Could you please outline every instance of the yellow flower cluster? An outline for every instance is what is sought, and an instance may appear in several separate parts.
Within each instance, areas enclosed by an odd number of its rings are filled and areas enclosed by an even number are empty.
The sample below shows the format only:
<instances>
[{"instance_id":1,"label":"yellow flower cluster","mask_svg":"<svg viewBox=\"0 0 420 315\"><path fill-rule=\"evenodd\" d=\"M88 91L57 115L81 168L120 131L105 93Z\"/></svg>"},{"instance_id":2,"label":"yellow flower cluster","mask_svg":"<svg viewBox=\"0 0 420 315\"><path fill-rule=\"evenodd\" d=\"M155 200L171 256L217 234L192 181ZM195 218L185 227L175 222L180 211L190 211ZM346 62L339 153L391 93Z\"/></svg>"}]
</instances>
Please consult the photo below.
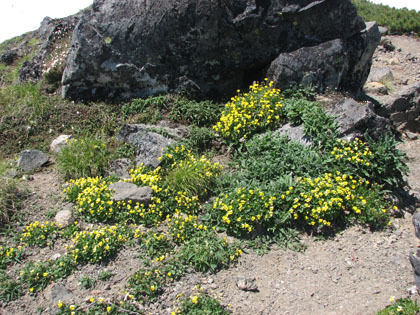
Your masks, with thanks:
<instances>
[{"instance_id":1,"label":"yellow flower cluster","mask_svg":"<svg viewBox=\"0 0 420 315\"><path fill-rule=\"evenodd\" d=\"M213 128L215 131L220 133L222 137L229 141L236 143L243 137L248 137L252 134L259 131L273 128L279 125L283 115L283 111L280 94L280 90L274 88L272 81L261 85L257 83L252 84L249 88L249 92L234 97L225 105L225 109L222 113L220 120Z\"/></svg>"},{"instance_id":2,"label":"yellow flower cluster","mask_svg":"<svg viewBox=\"0 0 420 315\"><path fill-rule=\"evenodd\" d=\"M167 218L170 228L172 237L176 243L181 243L189 239L198 231L202 230L206 231L208 228L207 226L198 221L198 217L196 215L186 214L180 213L182 212L177 209L175 213L172 217L168 216Z\"/></svg>"},{"instance_id":3,"label":"yellow flower cluster","mask_svg":"<svg viewBox=\"0 0 420 315\"><path fill-rule=\"evenodd\" d=\"M41 223L38 221L34 221L36 222L31 223L25 227L21 235L20 241L27 245L38 245L42 246L46 244L50 235L57 232L60 226L54 222L46 221Z\"/></svg>"},{"instance_id":4,"label":"yellow flower cluster","mask_svg":"<svg viewBox=\"0 0 420 315\"><path fill-rule=\"evenodd\" d=\"M295 197L291 206L289 212L295 220L302 220L312 226L330 226L335 219L346 211L352 210L355 214L360 214L362 210L359 205L358 197L361 201L361 205L366 204L366 200L363 197L360 199L355 191L362 185L367 185L370 183L362 179L357 179L351 176L337 172L335 174L329 173L324 174L324 176L315 178L298 178L298 182L295 188L291 187L280 197L285 200L290 193L295 189Z\"/></svg>"},{"instance_id":5,"label":"yellow flower cluster","mask_svg":"<svg viewBox=\"0 0 420 315\"><path fill-rule=\"evenodd\" d=\"M75 263L79 264L99 262L108 257L115 254L118 250L128 239L123 234L120 227L117 225L113 226L100 228L93 230L88 230L77 233L72 240L73 244L69 246L69 255L73 258Z\"/></svg>"},{"instance_id":6,"label":"yellow flower cluster","mask_svg":"<svg viewBox=\"0 0 420 315\"><path fill-rule=\"evenodd\" d=\"M338 139L337 142L337 146L331 151L331 155L337 160L345 162L349 162L352 164L360 165L364 165L368 167L371 165L370 160L373 154L369 148L366 143L357 138L354 141L350 142L344 140Z\"/></svg>"},{"instance_id":7,"label":"yellow flower cluster","mask_svg":"<svg viewBox=\"0 0 420 315\"><path fill-rule=\"evenodd\" d=\"M16 247L18 248L8 247L4 247L0 245L0 269L6 267L6 265L13 261L21 255L22 255L22 247L20 246Z\"/></svg>"},{"instance_id":8,"label":"yellow flower cluster","mask_svg":"<svg viewBox=\"0 0 420 315\"><path fill-rule=\"evenodd\" d=\"M133 183L140 186L147 186L151 187L154 192L159 192L160 190L157 185L157 184L161 179L161 168L159 167L151 171L147 171L145 167L144 167L142 163L140 166L135 169L130 170L130 179L124 181L128 182Z\"/></svg>"},{"instance_id":9,"label":"yellow flower cluster","mask_svg":"<svg viewBox=\"0 0 420 315\"><path fill-rule=\"evenodd\" d=\"M255 227L268 222L273 218L276 198L275 196L268 196L262 191L258 189L253 189L239 188L230 194L226 194L216 199L213 205L213 209L220 212L222 223L232 232L236 234L251 233L255 228Z\"/></svg>"}]
</instances>

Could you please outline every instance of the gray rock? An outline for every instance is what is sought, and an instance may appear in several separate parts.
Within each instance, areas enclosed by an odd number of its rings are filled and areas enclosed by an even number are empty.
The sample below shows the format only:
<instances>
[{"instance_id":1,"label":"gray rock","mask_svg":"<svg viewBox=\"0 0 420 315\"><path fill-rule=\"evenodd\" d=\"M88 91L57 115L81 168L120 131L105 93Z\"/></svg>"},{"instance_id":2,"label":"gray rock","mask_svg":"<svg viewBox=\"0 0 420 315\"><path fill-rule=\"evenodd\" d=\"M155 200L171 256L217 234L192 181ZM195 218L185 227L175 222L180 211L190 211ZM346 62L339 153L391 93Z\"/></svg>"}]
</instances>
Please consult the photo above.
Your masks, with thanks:
<instances>
[{"instance_id":1,"label":"gray rock","mask_svg":"<svg viewBox=\"0 0 420 315\"><path fill-rule=\"evenodd\" d=\"M54 254L49 258L53 261L56 261L63 256L59 253L56 253Z\"/></svg>"},{"instance_id":2,"label":"gray rock","mask_svg":"<svg viewBox=\"0 0 420 315\"><path fill-rule=\"evenodd\" d=\"M400 129L410 129L411 131L420 132L420 123L418 119L420 112L420 81L413 84L408 86L407 86L402 89L396 94L380 100L381 105L382 103L382 108L389 117L396 127Z\"/></svg>"},{"instance_id":3,"label":"gray rock","mask_svg":"<svg viewBox=\"0 0 420 315\"><path fill-rule=\"evenodd\" d=\"M107 172L107 176L116 176L120 178L121 179L126 179L130 178L129 170L130 170L131 163L130 159L125 158L121 158L113 161L110 166L109 170Z\"/></svg>"},{"instance_id":4,"label":"gray rock","mask_svg":"<svg viewBox=\"0 0 420 315\"><path fill-rule=\"evenodd\" d=\"M17 161L17 166L26 172L40 167L47 163L49 159L48 155L40 151L36 150L25 150L20 153L20 154Z\"/></svg>"},{"instance_id":5,"label":"gray rock","mask_svg":"<svg viewBox=\"0 0 420 315\"><path fill-rule=\"evenodd\" d=\"M50 151L51 151L57 154L66 146L67 146L68 142L72 137L71 135L61 135L54 139L50 145Z\"/></svg>"},{"instance_id":6,"label":"gray rock","mask_svg":"<svg viewBox=\"0 0 420 315\"><path fill-rule=\"evenodd\" d=\"M158 125L142 124L124 124L117 134L116 139L121 142L136 143L134 139L138 139L149 131L153 132L160 131L165 134L172 138L179 140L187 136L189 132L189 128L185 126L182 126L174 128L167 126L168 122L162 121Z\"/></svg>"},{"instance_id":7,"label":"gray rock","mask_svg":"<svg viewBox=\"0 0 420 315\"><path fill-rule=\"evenodd\" d=\"M261 80L266 69L279 54L294 51L304 47L311 47L336 39L343 40L342 54L338 57L350 59L342 80L344 89L360 90L370 67L370 57L377 44L374 29L370 24L366 27L350 0L335 1L301 0L278 1L218 0L193 1L189 0L170 1L164 0L147 1L139 0L96 0L91 9L85 11L73 34L71 49L63 77L63 97L81 100L119 98L138 98L170 91L185 90L212 98L224 97L233 94L236 89L244 87L254 80ZM350 85L346 85L344 77L353 79ZM376 33L380 35L376 25ZM315 67L314 72L320 71Z\"/></svg>"},{"instance_id":8,"label":"gray rock","mask_svg":"<svg viewBox=\"0 0 420 315\"><path fill-rule=\"evenodd\" d=\"M304 129L303 125L296 126L292 126L288 123L287 123L280 128L273 132L275 134L283 135L288 137L290 140L298 142L302 144L303 145L308 146L312 145L312 143L311 139L304 134Z\"/></svg>"},{"instance_id":9,"label":"gray rock","mask_svg":"<svg viewBox=\"0 0 420 315\"><path fill-rule=\"evenodd\" d=\"M18 57L18 53L14 50L9 50L9 49L5 51L0 55L0 62L4 63L7 65L11 65Z\"/></svg>"},{"instance_id":10,"label":"gray rock","mask_svg":"<svg viewBox=\"0 0 420 315\"><path fill-rule=\"evenodd\" d=\"M52 303L52 304L57 305L58 301L62 301L64 303L71 303L74 298L72 292L67 289L64 285L55 283L48 289L46 291L47 296Z\"/></svg>"},{"instance_id":11,"label":"gray rock","mask_svg":"<svg viewBox=\"0 0 420 315\"><path fill-rule=\"evenodd\" d=\"M367 81L370 82L380 82L393 81L394 79L393 73L389 67L382 67L380 68L372 68Z\"/></svg>"},{"instance_id":12,"label":"gray rock","mask_svg":"<svg viewBox=\"0 0 420 315\"><path fill-rule=\"evenodd\" d=\"M358 137L362 137L367 132L372 138L376 139L385 133L390 123L387 119L376 114L369 104L360 104L350 98L345 98L332 106L328 111L329 114L335 117L338 124L339 137L353 138Z\"/></svg>"},{"instance_id":13,"label":"gray rock","mask_svg":"<svg viewBox=\"0 0 420 315\"><path fill-rule=\"evenodd\" d=\"M130 183L120 181L110 185L109 189L114 191L113 196L113 201L126 201L131 200L135 203L139 202L141 204L149 204L151 200L153 192L151 188L147 186L142 187L138 187L137 185Z\"/></svg>"},{"instance_id":14,"label":"gray rock","mask_svg":"<svg viewBox=\"0 0 420 315\"><path fill-rule=\"evenodd\" d=\"M249 278L241 277L237 277L236 282L236 286L241 290L245 291L249 291L258 292L258 287L255 281L255 278Z\"/></svg>"},{"instance_id":15,"label":"gray rock","mask_svg":"<svg viewBox=\"0 0 420 315\"><path fill-rule=\"evenodd\" d=\"M417 249L416 252L410 252L409 259L412 266L414 277L417 289L419 290L420 288L420 249Z\"/></svg>"},{"instance_id":16,"label":"gray rock","mask_svg":"<svg viewBox=\"0 0 420 315\"><path fill-rule=\"evenodd\" d=\"M366 94L372 94L387 95L388 93L388 91L387 87L383 84L379 82L369 82L365 84L364 89L363 89Z\"/></svg>"},{"instance_id":17,"label":"gray rock","mask_svg":"<svg viewBox=\"0 0 420 315\"><path fill-rule=\"evenodd\" d=\"M55 222L61 226L63 228L68 226L74 222L74 218L71 210L62 210L58 212L57 213L55 216Z\"/></svg>"},{"instance_id":18,"label":"gray rock","mask_svg":"<svg viewBox=\"0 0 420 315\"><path fill-rule=\"evenodd\" d=\"M344 40L339 39L329 41L316 46L308 47L304 47L292 52L280 54L271 64L267 72L267 77L271 80L275 82L275 86L280 89L284 89L297 84L309 87L316 86L319 91L323 91L328 87L336 89L340 86L343 75L347 70L349 66L349 59L346 57Z\"/></svg>"},{"instance_id":19,"label":"gray rock","mask_svg":"<svg viewBox=\"0 0 420 315\"><path fill-rule=\"evenodd\" d=\"M174 143L174 141L166 138L159 134L152 132L147 132L145 135L138 139L137 146L137 151L135 161L137 165L151 166L151 167L155 168L160 165L159 159L162 155L164 150L170 145Z\"/></svg>"}]
</instances>

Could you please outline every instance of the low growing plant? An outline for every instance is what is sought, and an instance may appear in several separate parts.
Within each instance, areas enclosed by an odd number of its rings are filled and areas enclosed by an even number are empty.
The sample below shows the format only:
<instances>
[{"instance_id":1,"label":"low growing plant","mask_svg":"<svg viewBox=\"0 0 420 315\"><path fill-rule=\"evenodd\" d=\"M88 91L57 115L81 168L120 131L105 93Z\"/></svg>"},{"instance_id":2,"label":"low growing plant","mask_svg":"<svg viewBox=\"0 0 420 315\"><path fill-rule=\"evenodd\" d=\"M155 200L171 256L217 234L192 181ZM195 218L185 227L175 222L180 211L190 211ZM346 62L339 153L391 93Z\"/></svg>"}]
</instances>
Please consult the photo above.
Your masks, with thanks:
<instances>
[{"instance_id":1,"label":"low growing plant","mask_svg":"<svg viewBox=\"0 0 420 315\"><path fill-rule=\"evenodd\" d=\"M199 292L192 295L188 298L184 300L180 308L175 314L190 315L203 314L222 315L226 315L230 314L220 303L219 301L215 299L204 293Z\"/></svg>"},{"instance_id":2,"label":"low growing plant","mask_svg":"<svg viewBox=\"0 0 420 315\"><path fill-rule=\"evenodd\" d=\"M36 221L31 223L25 227L21 235L20 241L27 245L32 246L36 245L41 247L48 246L52 246L54 241L58 236L59 226L54 222L47 221L43 222Z\"/></svg>"},{"instance_id":3,"label":"low growing plant","mask_svg":"<svg viewBox=\"0 0 420 315\"><path fill-rule=\"evenodd\" d=\"M110 163L111 154L107 147L106 143L102 140L89 137L82 137L82 138L70 140L69 144L60 151L57 160L57 165L59 170L66 180L71 179L75 179L83 177L92 177L103 176Z\"/></svg>"}]
</instances>

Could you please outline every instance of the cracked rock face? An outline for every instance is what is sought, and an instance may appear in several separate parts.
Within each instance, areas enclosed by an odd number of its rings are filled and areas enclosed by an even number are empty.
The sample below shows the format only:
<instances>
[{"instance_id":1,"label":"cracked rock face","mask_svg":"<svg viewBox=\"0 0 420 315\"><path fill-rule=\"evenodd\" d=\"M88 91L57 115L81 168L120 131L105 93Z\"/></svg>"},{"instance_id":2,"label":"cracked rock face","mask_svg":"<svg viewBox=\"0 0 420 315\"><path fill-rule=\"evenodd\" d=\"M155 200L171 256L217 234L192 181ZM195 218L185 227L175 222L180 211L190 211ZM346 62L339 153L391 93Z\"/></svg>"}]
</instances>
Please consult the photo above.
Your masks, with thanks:
<instances>
[{"instance_id":1,"label":"cracked rock face","mask_svg":"<svg viewBox=\"0 0 420 315\"><path fill-rule=\"evenodd\" d=\"M363 85L370 67L369 58L371 47L378 44L365 32L366 26L349 0L336 1L330 0L193 0L129 0L125 1L111 0L95 0L91 10L85 11L73 34L72 45L63 77L63 97L80 100L145 97L160 93L192 89L192 93L214 99L231 95L239 88L244 88L254 81L263 79L270 65L280 54L296 51L302 48L317 46L329 41L338 40L340 45L330 51L343 59L338 70L334 64L331 70L339 76L343 63L346 77L354 80L350 87L329 79L324 82L321 74L310 77L312 83L336 87L357 90Z\"/></svg>"}]
</instances>

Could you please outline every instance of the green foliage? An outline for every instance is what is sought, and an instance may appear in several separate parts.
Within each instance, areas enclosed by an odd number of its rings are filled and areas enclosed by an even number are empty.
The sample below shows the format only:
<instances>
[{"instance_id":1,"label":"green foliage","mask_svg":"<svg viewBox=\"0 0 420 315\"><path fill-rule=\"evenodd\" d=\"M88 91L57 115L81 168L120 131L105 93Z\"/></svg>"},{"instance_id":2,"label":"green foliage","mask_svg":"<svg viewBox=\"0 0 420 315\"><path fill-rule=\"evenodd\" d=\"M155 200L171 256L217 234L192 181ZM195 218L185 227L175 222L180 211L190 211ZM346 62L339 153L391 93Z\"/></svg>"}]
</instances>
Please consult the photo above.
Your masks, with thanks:
<instances>
[{"instance_id":1,"label":"green foliage","mask_svg":"<svg viewBox=\"0 0 420 315\"><path fill-rule=\"evenodd\" d=\"M160 233L150 232L146 233L142 233L139 237L140 241L141 239L140 247L146 254L146 255L152 259L160 258L160 257L165 255L171 247L171 243L169 238L166 234Z\"/></svg>"},{"instance_id":2,"label":"green foliage","mask_svg":"<svg viewBox=\"0 0 420 315\"><path fill-rule=\"evenodd\" d=\"M191 147L195 152L200 153L210 149L212 145L212 143L216 138L214 132L211 128L203 127L191 126L189 134L187 140L186 139L187 146Z\"/></svg>"},{"instance_id":3,"label":"green foliage","mask_svg":"<svg viewBox=\"0 0 420 315\"><path fill-rule=\"evenodd\" d=\"M391 304L384 309L379 311L376 315L410 315L417 314L420 312L420 308L417 303L417 301L414 301L409 298L401 298ZM393 297L390 298L393 300Z\"/></svg>"},{"instance_id":4,"label":"green foliage","mask_svg":"<svg viewBox=\"0 0 420 315\"><path fill-rule=\"evenodd\" d=\"M191 239L187 240L183 247L179 250L179 260L183 263L190 266L195 270L199 272L216 272L221 269L229 267L231 263L235 262L242 252L238 244L231 244L227 243L226 239L221 239L212 231L204 231L194 235Z\"/></svg>"},{"instance_id":5,"label":"green foliage","mask_svg":"<svg viewBox=\"0 0 420 315\"><path fill-rule=\"evenodd\" d=\"M158 295L162 292L162 288L165 282L166 277L165 276L160 269L156 268L149 269L143 268L135 273L129 280L129 288L130 292L135 298L143 303L154 301Z\"/></svg>"},{"instance_id":6,"label":"green foliage","mask_svg":"<svg viewBox=\"0 0 420 315\"><path fill-rule=\"evenodd\" d=\"M23 205L22 202L28 197L28 192L23 188L18 180L4 177L0 174L0 226L10 222L12 218L16 215Z\"/></svg>"},{"instance_id":7,"label":"green foliage","mask_svg":"<svg viewBox=\"0 0 420 315\"><path fill-rule=\"evenodd\" d=\"M8 276L5 272L1 271L0 272L0 301L5 302L9 302L15 300L19 298L23 295L20 283L14 280Z\"/></svg>"},{"instance_id":8,"label":"green foliage","mask_svg":"<svg viewBox=\"0 0 420 315\"><path fill-rule=\"evenodd\" d=\"M238 170L235 176L243 185L260 187L272 182L276 182L278 188L280 179L289 176L295 177L312 176L316 176L323 172L327 166L327 161L323 155L315 148L306 146L294 141L290 141L287 137L276 134L267 133L261 136L258 135L254 137L245 144L243 152L239 154L235 162L234 167Z\"/></svg>"},{"instance_id":9,"label":"green foliage","mask_svg":"<svg viewBox=\"0 0 420 315\"><path fill-rule=\"evenodd\" d=\"M21 235L20 241L29 246L37 245L41 247L48 246L52 246L55 239L58 235L59 227L55 222L46 221L41 223L36 221L31 223L25 227Z\"/></svg>"},{"instance_id":10,"label":"green foliage","mask_svg":"<svg viewBox=\"0 0 420 315\"><path fill-rule=\"evenodd\" d=\"M420 13L415 10L408 10L407 8L397 9L393 7L392 8L387 5L375 4L367 0L351 0L358 10L358 14L362 16L365 21L376 21L379 25L387 27L391 33L395 33L398 34L414 32L418 34L420 33Z\"/></svg>"},{"instance_id":11,"label":"green foliage","mask_svg":"<svg viewBox=\"0 0 420 315\"><path fill-rule=\"evenodd\" d=\"M66 180L71 179L76 179L82 177L90 177L103 176L110 163L111 154L107 147L106 143L104 141L90 137L83 137L78 139L72 139L67 146L62 149L57 158L57 165L60 172Z\"/></svg>"},{"instance_id":12,"label":"green foliage","mask_svg":"<svg viewBox=\"0 0 420 315\"><path fill-rule=\"evenodd\" d=\"M64 67L63 67L57 66L59 67L54 67L44 74L43 78L48 92L53 92L58 89L61 83L62 75L63 75Z\"/></svg>"},{"instance_id":13,"label":"green foliage","mask_svg":"<svg viewBox=\"0 0 420 315\"><path fill-rule=\"evenodd\" d=\"M209 189L214 185L214 181L221 172L222 168L218 163L212 163L203 156L199 158L188 152L186 159L174 163L171 170L167 174L165 178L165 186L174 191L179 192L184 192L191 196L197 195L200 200L209 194Z\"/></svg>"},{"instance_id":14,"label":"green foliage","mask_svg":"<svg viewBox=\"0 0 420 315\"><path fill-rule=\"evenodd\" d=\"M6 246L4 246L0 245L0 270L6 268L6 266L11 264L20 262L20 261L24 255L24 252L22 251L22 247L20 246L17 248Z\"/></svg>"},{"instance_id":15,"label":"green foliage","mask_svg":"<svg viewBox=\"0 0 420 315\"><path fill-rule=\"evenodd\" d=\"M125 105L121 108L122 118L127 119L134 122L151 123L155 123L161 120L163 117L161 113L162 110L168 110L168 96L154 96L146 99L136 99Z\"/></svg>"},{"instance_id":16,"label":"green foliage","mask_svg":"<svg viewBox=\"0 0 420 315\"><path fill-rule=\"evenodd\" d=\"M90 289L94 287L96 284L96 279L92 278L91 278L87 275L83 275L80 279L80 283L82 287L86 289Z\"/></svg>"},{"instance_id":17,"label":"green foliage","mask_svg":"<svg viewBox=\"0 0 420 315\"><path fill-rule=\"evenodd\" d=\"M188 315L208 314L217 315L226 315L230 314L220 303L220 302L206 294L202 293L197 293L192 295L188 298L184 300L179 311L178 310L177 314Z\"/></svg>"},{"instance_id":18,"label":"green foliage","mask_svg":"<svg viewBox=\"0 0 420 315\"><path fill-rule=\"evenodd\" d=\"M102 281L106 281L110 279L113 275L111 272L105 269L100 272L99 272L98 276L98 280Z\"/></svg>"},{"instance_id":19,"label":"green foliage","mask_svg":"<svg viewBox=\"0 0 420 315\"><path fill-rule=\"evenodd\" d=\"M53 314L60 315L95 315L102 314L119 315L123 314L132 315L140 315L144 314L135 304L129 301L107 302L102 298L94 299L96 298L91 298L88 302L82 305L66 304L61 301L58 301L57 306L58 309Z\"/></svg>"},{"instance_id":20,"label":"green foliage","mask_svg":"<svg viewBox=\"0 0 420 315\"><path fill-rule=\"evenodd\" d=\"M221 105L214 103L210 101L204 101L198 102L181 97L177 97L174 101L171 109L170 118L175 121L180 122L184 122L201 127L210 126L216 123L220 116L221 110Z\"/></svg>"}]
</instances>

